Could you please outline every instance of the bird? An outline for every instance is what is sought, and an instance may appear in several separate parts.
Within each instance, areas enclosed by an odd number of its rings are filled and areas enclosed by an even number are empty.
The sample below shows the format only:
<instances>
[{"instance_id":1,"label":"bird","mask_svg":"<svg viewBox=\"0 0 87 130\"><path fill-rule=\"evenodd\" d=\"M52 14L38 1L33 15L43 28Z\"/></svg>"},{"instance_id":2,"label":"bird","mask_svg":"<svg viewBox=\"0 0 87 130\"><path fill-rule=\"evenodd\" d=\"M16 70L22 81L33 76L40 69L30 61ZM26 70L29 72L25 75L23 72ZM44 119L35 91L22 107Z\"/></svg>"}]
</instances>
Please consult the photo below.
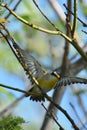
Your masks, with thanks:
<instances>
[{"instance_id":1,"label":"bird","mask_svg":"<svg viewBox=\"0 0 87 130\"><path fill-rule=\"evenodd\" d=\"M28 78L32 85L32 88L31 88L27 91L35 93L34 95L25 95L27 96L25 97L30 96L30 100L38 102L45 101L45 98L44 93L46 93L53 89L55 89L62 86L66 86L71 84L80 83L87 84L87 79L74 76L61 76L61 74L54 70L53 70L50 72L47 71L33 56L27 53L28 52L20 48L18 44L14 43L13 46L16 51L18 58L21 64L25 64L25 67L26 65L28 69L31 73L34 78L38 81L39 85L39 88L32 79L31 75L27 72L27 70L23 67L26 72L26 73L28 76ZM40 91L42 90L42 92ZM41 93L43 92L43 94ZM41 90L40 89L41 87Z\"/></svg>"}]
</instances>

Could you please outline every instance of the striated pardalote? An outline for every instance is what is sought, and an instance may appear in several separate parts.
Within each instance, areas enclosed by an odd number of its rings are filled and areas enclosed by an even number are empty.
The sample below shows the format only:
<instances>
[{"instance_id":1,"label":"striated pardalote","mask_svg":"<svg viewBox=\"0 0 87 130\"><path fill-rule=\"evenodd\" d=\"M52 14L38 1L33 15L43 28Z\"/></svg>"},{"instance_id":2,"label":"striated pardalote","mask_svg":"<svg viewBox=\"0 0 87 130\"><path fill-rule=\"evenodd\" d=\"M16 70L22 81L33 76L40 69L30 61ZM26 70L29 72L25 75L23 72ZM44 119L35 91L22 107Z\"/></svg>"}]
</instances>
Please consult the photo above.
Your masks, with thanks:
<instances>
[{"instance_id":1,"label":"striated pardalote","mask_svg":"<svg viewBox=\"0 0 87 130\"><path fill-rule=\"evenodd\" d=\"M41 89L41 91L38 87L34 82L31 77L31 75L30 75L26 72L28 74L30 82L32 83L32 88L28 91L31 92L32 92L36 94L37 95L33 95L31 96L30 94L30 99L34 101L45 101L45 98L41 92L42 89L43 93L46 93L52 89L54 89L61 86L64 86L76 83L80 83L87 84L87 79L76 77L69 77L71 76L67 77L68 76L63 77L58 73L55 71L50 72L50 73L46 71L34 57L30 55L25 51L20 48L16 43L13 43L13 47L14 47L19 59L20 59L20 63L22 64L22 63L26 64L24 65L27 66L29 71L30 71L33 77L35 77L35 78L38 82ZM26 71L25 67L24 70Z\"/></svg>"}]
</instances>

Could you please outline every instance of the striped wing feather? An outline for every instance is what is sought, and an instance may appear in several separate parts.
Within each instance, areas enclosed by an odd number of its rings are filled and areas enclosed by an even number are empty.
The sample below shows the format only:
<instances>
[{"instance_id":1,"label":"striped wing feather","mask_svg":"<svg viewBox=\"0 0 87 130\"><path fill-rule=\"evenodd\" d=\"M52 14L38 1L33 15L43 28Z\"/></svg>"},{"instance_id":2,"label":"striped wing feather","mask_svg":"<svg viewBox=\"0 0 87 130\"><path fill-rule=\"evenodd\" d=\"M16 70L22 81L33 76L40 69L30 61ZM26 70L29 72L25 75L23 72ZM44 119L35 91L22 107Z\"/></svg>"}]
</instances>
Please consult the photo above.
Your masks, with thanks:
<instances>
[{"instance_id":1,"label":"striped wing feather","mask_svg":"<svg viewBox=\"0 0 87 130\"><path fill-rule=\"evenodd\" d=\"M68 85L77 83L86 84L87 84L87 79L76 77L63 77L65 78L61 78L56 84L55 87L65 86Z\"/></svg>"},{"instance_id":2,"label":"striped wing feather","mask_svg":"<svg viewBox=\"0 0 87 130\"><path fill-rule=\"evenodd\" d=\"M41 77L41 76L47 72L45 70L40 64L33 56L29 55L30 54L20 48L16 43L14 46L14 47L19 58L22 63L24 60L27 65L29 69L29 71L33 74L31 75L37 79ZM30 75L28 75L30 80L32 81L32 84L33 82ZM22 62L22 60L23 60L23 61ZM27 75L27 72L26 73Z\"/></svg>"},{"instance_id":3,"label":"striped wing feather","mask_svg":"<svg viewBox=\"0 0 87 130\"><path fill-rule=\"evenodd\" d=\"M45 70L34 57L28 54L24 51L22 51L24 58L24 59L28 66L30 71L31 71L32 75L37 79L39 78L47 72Z\"/></svg>"}]
</instances>

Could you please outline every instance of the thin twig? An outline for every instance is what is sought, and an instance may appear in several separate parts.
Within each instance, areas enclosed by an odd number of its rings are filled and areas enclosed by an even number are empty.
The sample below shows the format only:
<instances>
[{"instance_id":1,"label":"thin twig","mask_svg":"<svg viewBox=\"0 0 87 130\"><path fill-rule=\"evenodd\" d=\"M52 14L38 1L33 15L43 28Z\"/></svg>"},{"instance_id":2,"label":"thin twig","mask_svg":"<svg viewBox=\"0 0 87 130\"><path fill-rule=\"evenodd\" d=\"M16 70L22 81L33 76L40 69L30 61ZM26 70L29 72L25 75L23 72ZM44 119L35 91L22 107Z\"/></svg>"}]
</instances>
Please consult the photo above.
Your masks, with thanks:
<instances>
[{"instance_id":1,"label":"thin twig","mask_svg":"<svg viewBox=\"0 0 87 130\"><path fill-rule=\"evenodd\" d=\"M19 92L24 93L26 95L31 96L29 95L37 96L35 95L39 96L37 95L39 94L31 92L17 88L16 88L2 84L0 84L0 88L1 87L13 90ZM26 96L25 95L25 97L26 97Z\"/></svg>"},{"instance_id":2,"label":"thin twig","mask_svg":"<svg viewBox=\"0 0 87 130\"><path fill-rule=\"evenodd\" d=\"M87 128L83 123L80 118L73 104L70 102L70 106L71 106L76 116L83 127L84 128L87 130Z\"/></svg>"},{"instance_id":3,"label":"thin twig","mask_svg":"<svg viewBox=\"0 0 87 130\"><path fill-rule=\"evenodd\" d=\"M49 101L58 109L64 114L71 123L73 127L75 130L79 130L78 126L76 126L75 122L73 120L69 115L66 110L65 110L60 106L53 101L52 98L50 98L46 93L45 96L47 99Z\"/></svg>"},{"instance_id":4,"label":"thin twig","mask_svg":"<svg viewBox=\"0 0 87 130\"><path fill-rule=\"evenodd\" d=\"M72 38L74 38L76 29L77 21L77 0L74 0L74 18L73 22L72 31L71 30L72 34Z\"/></svg>"},{"instance_id":5,"label":"thin twig","mask_svg":"<svg viewBox=\"0 0 87 130\"><path fill-rule=\"evenodd\" d=\"M41 103L41 104L46 111L49 117L50 115L56 123L60 128L62 130L64 130L64 128L60 125L55 117L52 113L51 111L49 114L49 112L46 107L45 107L43 103Z\"/></svg>"},{"instance_id":6,"label":"thin twig","mask_svg":"<svg viewBox=\"0 0 87 130\"><path fill-rule=\"evenodd\" d=\"M34 3L38 9L47 21L58 31L60 30L55 26L55 24L50 21L48 17L44 14L36 2L36 0L33 0Z\"/></svg>"},{"instance_id":7,"label":"thin twig","mask_svg":"<svg viewBox=\"0 0 87 130\"><path fill-rule=\"evenodd\" d=\"M84 22L78 17L76 18L82 23L84 27L87 27L87 24ZM74 17L74 13L70 10L68 8L64 3L63 5Z\"/></svg>"},{"instance_id":8,"label":"thin twig","mask_svg":"<svg viewBox=\"0 0 87 130\"><path fill-rule=\"evenodd\" d=\"M15 11L22 0L18 0L18 1L12 10ZM10 11L9 13L6 17L5 15L6 20L11 14Z\"/></svg>"},{"instance_id":9,"label":"thin twig","mask_svg":"<svg viewBox=\"0 0 87 130\"><path fill-rule=\"evenodd\" d=\"M68 67L69 69L69 63L68 59L69 51L69 45L68 41L65 40L64 54L63 56L62 63L62 70L61 74L64 75L66 74L67 70ZM71 30L70 26L71 22L71 13L70 15L69 11L67 11L66 20L66 35L70 37L71 37ZM67 0L67 5L70 10L72 7L72 1L71 0Z\"/></svg>"},{"instance_id":10,"label":"thin twig","mask_svg":"<svg viewBox=\"0 0 87 130\"><path fill-rule=\"evenodd\" d=\"M87 33L87 31L82 30L82 33L83 31L86 35Z\"/></svg>"},{"instance_id":11,"label":"thin twig","mask_svg":"<svg viewBox=\"0 0 87 130\"><path fill-rule=\"evenodd\" d=\"M87 56L85 52L83 50L79 45L76 39L73 39L72 43L71 43L74 47L75 48L76 48L79 53L84 59L87 63Z\"/></svg>"},{"instance_id":12,"label":"thin twig","mask_svg":"<svg viewBox=\"0 0 87 130\"><path fill-rule=\"evenodd\" d=\"M74 60L78 55L77 51L70 59L70 61ZM87 43L85 43L82 47L82 48L86 53L87 51Z\"/></svg>"}]
</instances>

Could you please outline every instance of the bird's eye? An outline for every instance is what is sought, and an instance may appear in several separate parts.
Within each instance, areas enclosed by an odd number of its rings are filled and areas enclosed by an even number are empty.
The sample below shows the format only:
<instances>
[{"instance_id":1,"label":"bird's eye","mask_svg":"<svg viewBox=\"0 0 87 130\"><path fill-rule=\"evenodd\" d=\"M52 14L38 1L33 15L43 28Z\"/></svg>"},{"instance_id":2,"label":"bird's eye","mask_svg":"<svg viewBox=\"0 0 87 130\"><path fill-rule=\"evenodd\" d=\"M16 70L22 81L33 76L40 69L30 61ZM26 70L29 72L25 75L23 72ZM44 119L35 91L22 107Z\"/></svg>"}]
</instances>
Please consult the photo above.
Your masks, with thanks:
<instances>
[{"instance_id":1,"label":"bird's eye","mask_svg":"<svg viewBox=\"0 0 87 130\"><path fill-rule=\"evenodd\" d=\"M61 78L61 75L55 71L54 70L51 74L59 79Z\"/></svg>"}]
</instances>

